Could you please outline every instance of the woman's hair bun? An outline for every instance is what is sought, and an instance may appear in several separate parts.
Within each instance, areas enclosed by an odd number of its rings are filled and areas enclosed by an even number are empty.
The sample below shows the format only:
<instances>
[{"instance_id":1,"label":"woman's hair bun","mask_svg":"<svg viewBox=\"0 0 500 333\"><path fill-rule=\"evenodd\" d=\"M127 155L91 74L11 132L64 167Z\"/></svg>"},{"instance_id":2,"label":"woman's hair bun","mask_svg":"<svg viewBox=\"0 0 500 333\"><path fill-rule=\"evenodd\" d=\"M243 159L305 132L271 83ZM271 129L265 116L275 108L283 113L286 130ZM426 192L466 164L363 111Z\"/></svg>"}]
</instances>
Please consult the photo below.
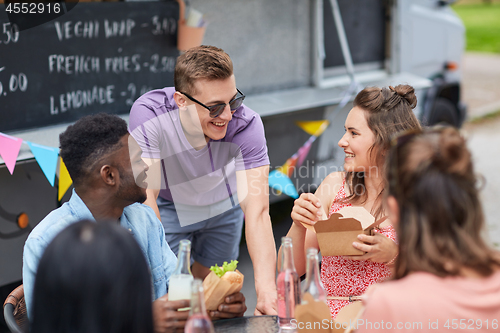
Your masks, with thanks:
<instances>
[{"instance_id":1,"label":"woman's hair bun","mask_svg":"<svg viewBox=\"0 0 500 333\"><path fill-rule=\"evenodd\" d=\"M465 140L456 129L450 128L444 128L440 136L438 148L439 152L434 158L437 166L443 171L447 173L465 176L471 173L472 164L471 159L471 154L467 148Z\"/></svg>"},{"instance_id":2,"label":"woman's hair bun","mask_svg":"<svg viewBox=\"0 0 500 333\"><path fill-rule=\"evenodd\" d=\"M415 91L413 87L409 85L402 84L400 85L395 86L397 87L389 86L390 90L396 93L401 97L405 99L411 107L412 109L416 107L417 103L417 99L415 93Z\"/></svg>"}]
</instances>

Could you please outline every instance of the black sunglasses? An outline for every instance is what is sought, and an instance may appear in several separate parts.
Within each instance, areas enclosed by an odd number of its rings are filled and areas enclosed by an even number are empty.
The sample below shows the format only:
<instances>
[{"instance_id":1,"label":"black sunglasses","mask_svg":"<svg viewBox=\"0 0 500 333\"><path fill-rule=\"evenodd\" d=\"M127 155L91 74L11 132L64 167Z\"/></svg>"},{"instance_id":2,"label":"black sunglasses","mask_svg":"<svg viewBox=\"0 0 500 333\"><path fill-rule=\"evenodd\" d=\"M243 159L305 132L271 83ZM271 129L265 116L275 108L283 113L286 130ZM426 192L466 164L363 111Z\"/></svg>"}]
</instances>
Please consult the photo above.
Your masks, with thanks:
<instances>
[{"instance_id":1,"label":"black sunglasses","mask_svg":"<svg viewBox=\"0 0 500 333\"><path fill-rule=\"evenodd\" d=\"M227 104L226 103L213 105L214 106L207 106L185 93L181 92L183 94L189 99L194 102L200 105L209 110L209 114L211 118L215 118L219 116L222 114ZM244 99L245 99L245 95L238 90L240 89L237 89L239 96L236 97L229 102L230 109L232 113L236 111L242 104Z\"/></svg>"}]
</instances>

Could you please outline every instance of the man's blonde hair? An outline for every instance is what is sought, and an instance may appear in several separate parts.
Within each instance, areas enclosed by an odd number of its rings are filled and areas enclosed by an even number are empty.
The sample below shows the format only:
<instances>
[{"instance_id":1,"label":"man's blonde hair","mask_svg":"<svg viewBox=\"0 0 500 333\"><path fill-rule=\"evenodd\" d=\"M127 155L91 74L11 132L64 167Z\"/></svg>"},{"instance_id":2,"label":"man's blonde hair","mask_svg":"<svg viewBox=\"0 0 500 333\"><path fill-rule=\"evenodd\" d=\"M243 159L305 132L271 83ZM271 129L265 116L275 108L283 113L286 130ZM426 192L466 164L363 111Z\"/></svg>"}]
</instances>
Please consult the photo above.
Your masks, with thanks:
<instances>
[{"instance_id":1,"label":"man's blonde hair","mask_svg":"<svg viewBox=\"0 0 500 333\"><path fill-rule=\"evenodd\" d=\"M198 93L195 89L194 84L198 79L213 80L221 80L229 78L233 73L233 64L228 54L221 49L213 46L208 46L202 45L188 50L183 54L178 57L175 68L174 75L174 84L177 91L193 95Z\"/></svg>"}]
</instances>

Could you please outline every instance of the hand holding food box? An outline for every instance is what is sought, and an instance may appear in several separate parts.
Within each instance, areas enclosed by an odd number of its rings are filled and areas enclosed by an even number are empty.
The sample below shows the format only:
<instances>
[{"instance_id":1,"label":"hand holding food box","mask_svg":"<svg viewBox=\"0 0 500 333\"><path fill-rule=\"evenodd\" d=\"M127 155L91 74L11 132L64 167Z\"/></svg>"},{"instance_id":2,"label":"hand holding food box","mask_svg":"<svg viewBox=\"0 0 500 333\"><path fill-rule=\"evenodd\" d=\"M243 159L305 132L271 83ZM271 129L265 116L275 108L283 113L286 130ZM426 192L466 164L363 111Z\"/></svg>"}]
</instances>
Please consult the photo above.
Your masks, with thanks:
<instances>
[{"instance_id":1,"label":"hand holding food box","mask_svg":"<svg viewBox=\"0 0 500 333\"><path fill-rule=\"evenodd\" d=\"M350 207L345 207L334 213L327 219L319 221L313 226L316 233L320 250L323 256L336 256L359 255L363 255L364 252L353 247L352 243L358 241L357 236L363 233L369 235L374 228L387 218L383 218L375 221L375 217L368 212L365 208L352 206Z\"/></svg>"}]
</instances>

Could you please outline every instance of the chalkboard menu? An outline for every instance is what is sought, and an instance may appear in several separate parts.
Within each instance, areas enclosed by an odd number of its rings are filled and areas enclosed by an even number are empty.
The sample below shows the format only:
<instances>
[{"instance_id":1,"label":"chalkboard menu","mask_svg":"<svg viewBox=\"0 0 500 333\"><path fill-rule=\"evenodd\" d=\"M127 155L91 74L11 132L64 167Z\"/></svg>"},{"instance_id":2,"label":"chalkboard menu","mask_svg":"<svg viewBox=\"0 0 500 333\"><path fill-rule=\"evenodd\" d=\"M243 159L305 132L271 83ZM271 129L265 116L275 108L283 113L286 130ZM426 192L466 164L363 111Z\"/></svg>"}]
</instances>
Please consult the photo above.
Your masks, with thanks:
<instances>
[{"instance_id":1,"label":"chalkboard menu","mask_svg":"<svg viewBox=\"0 0 500 333\"><path fill-rule=\"evenodd\" d=\"M0 3L0 132L32 128L77 120L84 115L102 112L118 114L128 113L133 102L142 94L150 90L173 85L173 72L177 56L177 24L180 8L175 0L156 2L121 2L79 3L65 14L47 23L22 31L8 19L4 5Z\"/></svg>"}]
</instances>

